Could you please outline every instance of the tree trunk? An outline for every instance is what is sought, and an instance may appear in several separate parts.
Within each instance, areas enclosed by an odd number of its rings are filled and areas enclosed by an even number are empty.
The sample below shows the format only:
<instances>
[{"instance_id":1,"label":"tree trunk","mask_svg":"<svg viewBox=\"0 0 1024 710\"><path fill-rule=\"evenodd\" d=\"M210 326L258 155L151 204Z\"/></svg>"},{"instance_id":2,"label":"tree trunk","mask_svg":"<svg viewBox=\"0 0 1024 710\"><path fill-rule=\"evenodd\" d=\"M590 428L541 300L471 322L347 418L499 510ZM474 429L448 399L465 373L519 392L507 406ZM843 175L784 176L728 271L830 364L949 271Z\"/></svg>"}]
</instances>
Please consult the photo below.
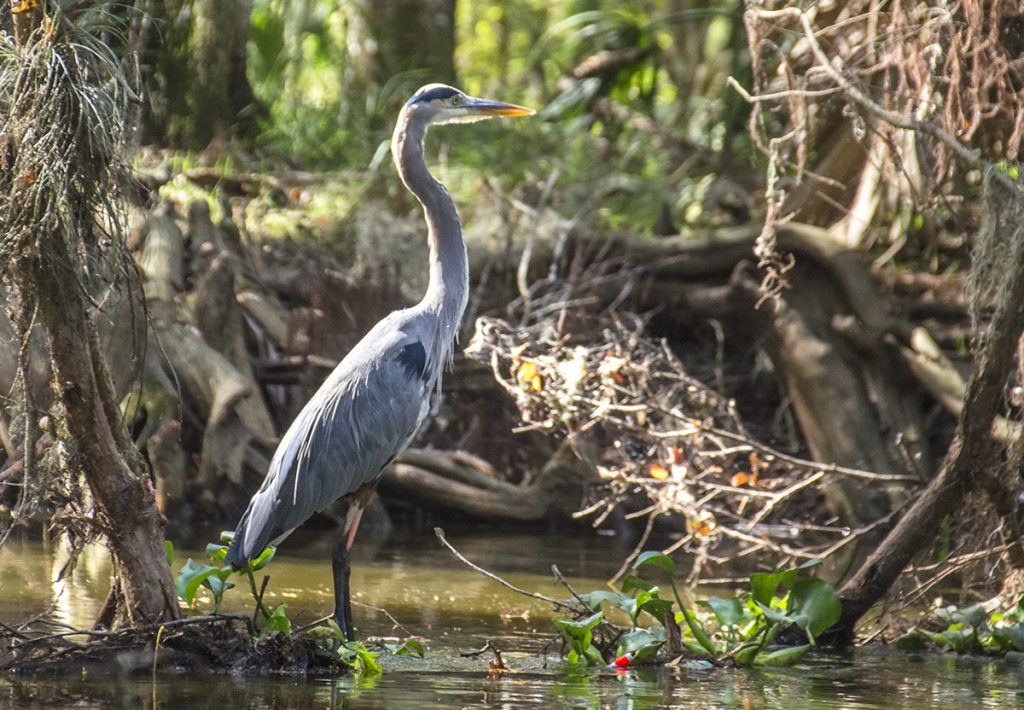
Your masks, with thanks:
<instances>
[{"instance_id":1,"label":"tree trunk","mask_svg":"<svg viewBox=\"0 0 1024 710\"><path fill-rule=\"evenodd\" d=\"M255 102L245 71L245 46L247 41L252 0L170 0L165 3L148 2L144 8L159 30L140 38L146 66L147 113L144 117L144 139L190 149L204 149L211 141L226 139L230 130L237 129L240 112Z\"/></svg>"},{"instance_id":2,"label":"tree trunk","mask_svg":"<svg viewBox=\"0 0 1024 710\"><path fill-rule=\"evenodd\" d=\"M987 277L997 282L992 286L995 308L988 326L980 337L974 360L974 364L956 434L939 474L855 575L842 589L843 612L835 631L838 643L848 645L853 641L855 624L874 604L881 600L913 558L931 547L941 523L972 490L985 490L995 512L1003 518L1007 538L1016 545L1010 550L1013 560L1020 557L1019 471L1015 465L999 467L998 450L993 434L1003 402L1004 393L1024 327L1024 221L1024 199L1016 187L1016 192L988 197L986 220L978 240L977 262L985 261L984 250L997 251L1004 265Z\"/></svg>"},{"instance_id":3,"label":"tree trunk","mask_svg":"<svg viewBox=\"0 0 1024 710\"><path fill-rule=\"evenodd\" d=\"M114 562L114 574L122 594L121 621L134 627L179 617L176 595L163 547L163 521L155 506L154 489L142 470L144 465L125 430L114 391L77 276L62 266L73 262L65 254L65 259L44 263L32 257L23 259L11 272L16 302L33 299L46 335L53 371L53 387L62 407L70 445L72 473L81 472L89 486L99 511L99 522L105 530Z\"/></svg>"},{"instance_id":4,"label":"tree trunk","mask_svg":"<svg viewBox=\"0 0 1024 710\"><path fill-rule=\"evenodd\" d=\"M351 68L362 86L381 86L394 76L409 72L418 72L420 81L455 83L456 75L454 60L455 38L455 0L363 0L352 7L347 29Z\"/></svg>"}]
</instances>

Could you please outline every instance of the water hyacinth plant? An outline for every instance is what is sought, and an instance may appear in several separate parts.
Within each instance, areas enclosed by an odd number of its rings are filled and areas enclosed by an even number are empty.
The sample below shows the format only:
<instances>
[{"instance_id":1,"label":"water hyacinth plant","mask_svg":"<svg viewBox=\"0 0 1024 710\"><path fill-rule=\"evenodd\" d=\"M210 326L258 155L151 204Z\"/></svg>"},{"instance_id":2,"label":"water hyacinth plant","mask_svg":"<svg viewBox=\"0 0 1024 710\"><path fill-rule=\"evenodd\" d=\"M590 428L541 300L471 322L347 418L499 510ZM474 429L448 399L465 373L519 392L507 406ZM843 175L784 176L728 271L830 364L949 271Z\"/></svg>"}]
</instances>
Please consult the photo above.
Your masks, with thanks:
<instances>
[{"instance_id":1,"label":"water hyacinth plant","mask_svg":"<svg viewBox=\"0 0 1024 710\"><path fill-rule=\"evenodd\" d=\"M789 665L795 663L815 645L817 638L840 618L841 603L831 584L805 575L806 571L819 563L815 560L791 569L751 574L750 591L733 598L712 597L697 604L700 610L692 609L685 603L674 581L675 565L671 558L655 550L640 554L633 566L634 571L656 569L668 575L671 597L667 599L659 586L636 574L626 575L618 592L600 590L578 596L593 613L582 619L559 619L555 621L567 645L567 661L574 664L601 665L611 659L619 667L685 657L702 658L714 663L731 662L741 666L760 665ZM595 640L595 632L601 624L610 625L605 616L604 606L624 612L630 621L627 629L611 629L601 636L609 641L603 646ZM808 643L793 647L774 648L772 644L779 632L787 626L796 626L805 633Z\"/></svg>"}]
</instances>

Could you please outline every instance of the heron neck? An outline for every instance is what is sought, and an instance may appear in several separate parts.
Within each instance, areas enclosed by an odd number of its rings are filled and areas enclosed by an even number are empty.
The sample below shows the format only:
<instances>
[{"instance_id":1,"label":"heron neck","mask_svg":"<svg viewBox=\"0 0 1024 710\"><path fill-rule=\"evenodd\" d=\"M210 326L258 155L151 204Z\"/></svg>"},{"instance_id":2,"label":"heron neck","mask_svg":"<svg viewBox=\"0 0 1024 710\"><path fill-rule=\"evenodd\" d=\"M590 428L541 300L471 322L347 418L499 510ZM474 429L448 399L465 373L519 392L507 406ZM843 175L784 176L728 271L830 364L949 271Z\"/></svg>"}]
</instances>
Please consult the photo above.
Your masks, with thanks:
<instances>
[{"instance_id":1,"label":"heron neck","mask_svg":"<svg viewBox=\"0 0 1024 710\"><path fill-rule=\"evenodd\" d=\"M459 214L451 197L443 185L431 175L425 164L423 146L426 130L426 124L408 120L404 112L396 127L392 142L392 152L402 181L422 204L428 228L429 260L429 278L428 287L421 304L426 309L438 312L446 337L442 339L449 347L466 306L469 282L467 254Z\"/></svg>"}]
</instances>

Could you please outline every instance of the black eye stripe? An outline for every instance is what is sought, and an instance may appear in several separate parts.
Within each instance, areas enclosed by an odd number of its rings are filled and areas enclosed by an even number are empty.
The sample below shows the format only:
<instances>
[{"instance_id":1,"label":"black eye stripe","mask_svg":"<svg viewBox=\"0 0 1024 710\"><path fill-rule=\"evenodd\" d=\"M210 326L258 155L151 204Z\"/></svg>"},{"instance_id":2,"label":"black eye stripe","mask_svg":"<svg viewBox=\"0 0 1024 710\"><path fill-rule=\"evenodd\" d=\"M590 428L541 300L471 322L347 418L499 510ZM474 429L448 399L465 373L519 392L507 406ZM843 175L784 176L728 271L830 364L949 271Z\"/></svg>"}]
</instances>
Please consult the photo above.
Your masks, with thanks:
<instances>
[{"instance_id":1,"label":"black eye stripe","mask_svg":"<svg viewBox=\"0 0 1024 710\"><path fill-rule=\"evenodd\" d=\"M427 102L440 99L448 99L459 94L459 92L451 87L443 86L435 87L421 93L414 95L408 102L410 105L414 103Z\"/></svg>"}]
</instances>

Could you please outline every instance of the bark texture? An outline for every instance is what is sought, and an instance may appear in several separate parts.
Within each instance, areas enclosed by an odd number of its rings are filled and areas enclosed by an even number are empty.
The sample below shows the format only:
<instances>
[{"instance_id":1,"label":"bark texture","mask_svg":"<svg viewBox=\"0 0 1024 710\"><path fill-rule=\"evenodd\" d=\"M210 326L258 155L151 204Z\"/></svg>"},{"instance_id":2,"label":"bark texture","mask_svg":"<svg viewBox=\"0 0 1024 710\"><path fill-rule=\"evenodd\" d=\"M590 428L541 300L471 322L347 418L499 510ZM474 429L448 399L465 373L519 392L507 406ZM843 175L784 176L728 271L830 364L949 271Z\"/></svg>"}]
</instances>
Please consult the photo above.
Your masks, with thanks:
<instances>
[{"instance_id":1,"label":"bark texture","mask_svg":"<svg viewBox=\"0 0 1024 710\"><path fill-rule=\"evenodd\" d=\"M176 595L163 548L163 520L156 508L153 485L143 472L145 467L123 425L118 402L77 277L60 266L61 262L44 263L32 257L22 260L11 273L16 302L33 302L46 335L53 373L52 384L64 416L72 455L69 464L71 475L80 472L88 483L100 514L99 522L108 535L122 604L118 605L123 623L134 627L179 617Z\"/></svg>"},{"instance_id":2,"label":"bark texture","mask_svg":"<svg viewBox=\"0 0 1024 710\"><path fill-rule=\"evenodd\" d=\"M1004 392L1024 326L1024 201L1019 193L1000 195L1000 199L989 198L983 236L979 238L979 265L996 252L1001 263L987 276L996 282L989 285L995 308L991 319L979 337L973 367L955 437L938 475L851 580L842 589L843 613L835 632L838 642L847 646L853 640L855 623L876 603L882 599L914 557L931 547L940 524L971 491L981 490L987 493L995 511L1004 518L1012 541L1019 546L1019 471L1014 467L999 466L999 448L994 437L1003 403Z\"/></svg>"}]
</instances>

